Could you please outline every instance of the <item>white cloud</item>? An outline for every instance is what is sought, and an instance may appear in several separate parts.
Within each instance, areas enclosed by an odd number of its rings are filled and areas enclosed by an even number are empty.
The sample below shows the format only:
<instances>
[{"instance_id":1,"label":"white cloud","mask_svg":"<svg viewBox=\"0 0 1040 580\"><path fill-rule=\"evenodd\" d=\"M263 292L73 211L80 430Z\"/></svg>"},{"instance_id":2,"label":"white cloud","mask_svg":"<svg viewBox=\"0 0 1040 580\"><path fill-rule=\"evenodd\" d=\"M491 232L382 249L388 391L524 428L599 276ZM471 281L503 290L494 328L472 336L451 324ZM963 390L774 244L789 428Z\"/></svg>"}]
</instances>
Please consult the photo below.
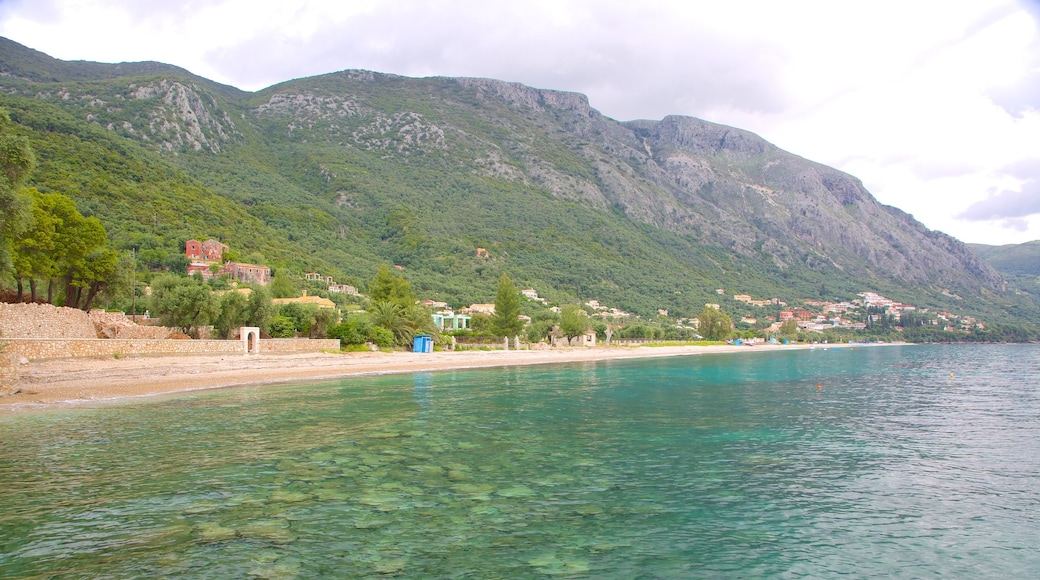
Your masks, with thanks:
<instances>
[{"instance_id":1,"label":"white cloud","mask_svg":"<svg viewBox=\"0 0 1040 580\"><path fill-rule=\"evenodd\" d=\"M1023 189L1029 178L1008 169L1034 154L1040 130L1040 38L1035 4L1004 0L985 3L887 0L849 4L827 0L702 2L557 0L505 3L465 0L432 3L419 0L377 0L278 2L247 0L152 2L133 0L7 0L0 3L0 34L58 58L108 61L157 60L177 65L209 78L252 91L285 80L355 67L410 76L483 76L588 94L592 106L620 120L687 114L751 130L792 152L842 169L860 177L879 200L910 212L927 225L969 241L998 244L1040 239L1040 220L1015 215L971 220L961 218Z\"/></svg>"}]
</instances>

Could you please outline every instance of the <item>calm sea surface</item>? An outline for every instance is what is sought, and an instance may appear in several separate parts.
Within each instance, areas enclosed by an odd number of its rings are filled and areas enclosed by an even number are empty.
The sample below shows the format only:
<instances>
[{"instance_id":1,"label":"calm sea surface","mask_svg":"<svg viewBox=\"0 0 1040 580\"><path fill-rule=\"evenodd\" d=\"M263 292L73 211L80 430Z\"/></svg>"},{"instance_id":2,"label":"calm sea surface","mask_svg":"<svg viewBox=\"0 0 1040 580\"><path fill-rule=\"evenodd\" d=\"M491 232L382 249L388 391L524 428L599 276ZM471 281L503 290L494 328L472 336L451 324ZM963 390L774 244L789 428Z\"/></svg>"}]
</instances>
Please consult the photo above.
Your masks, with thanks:
<instances>
[{"instance_id":1,"label":"calm sea surface","mask_svg":"<svg viewBox=\"0 0 1040 580\"><path fill-rule=\"evenodd\" d=\"M538 578L542 577L613 578L781 577L1024 578L1040 575L1040 345L862 347L776 353L760 352L359 378L333 382L231 389L27 413L0 413L0 578Z\"/></svg>"}]
</instances>

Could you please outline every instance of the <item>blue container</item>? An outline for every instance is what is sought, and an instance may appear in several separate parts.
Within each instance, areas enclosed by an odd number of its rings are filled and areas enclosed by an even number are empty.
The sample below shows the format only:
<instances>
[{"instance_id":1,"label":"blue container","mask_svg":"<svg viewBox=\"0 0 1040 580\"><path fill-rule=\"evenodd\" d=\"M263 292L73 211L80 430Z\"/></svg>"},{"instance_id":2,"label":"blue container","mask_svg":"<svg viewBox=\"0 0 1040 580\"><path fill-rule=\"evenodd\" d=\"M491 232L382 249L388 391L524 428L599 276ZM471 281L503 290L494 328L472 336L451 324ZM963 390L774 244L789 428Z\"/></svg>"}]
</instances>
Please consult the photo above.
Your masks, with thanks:
<instances>
[{"instance_id":1,"label":"blue container","mask_svg":"<svg viewBox=\"0 0 1040 580\"><path fill-rule=\"evenodd\" d=\"M413 352L418 353L432 353L432 337L429 335L418 335L414 337L413 344Z\"/></svg>"}]
</instances>

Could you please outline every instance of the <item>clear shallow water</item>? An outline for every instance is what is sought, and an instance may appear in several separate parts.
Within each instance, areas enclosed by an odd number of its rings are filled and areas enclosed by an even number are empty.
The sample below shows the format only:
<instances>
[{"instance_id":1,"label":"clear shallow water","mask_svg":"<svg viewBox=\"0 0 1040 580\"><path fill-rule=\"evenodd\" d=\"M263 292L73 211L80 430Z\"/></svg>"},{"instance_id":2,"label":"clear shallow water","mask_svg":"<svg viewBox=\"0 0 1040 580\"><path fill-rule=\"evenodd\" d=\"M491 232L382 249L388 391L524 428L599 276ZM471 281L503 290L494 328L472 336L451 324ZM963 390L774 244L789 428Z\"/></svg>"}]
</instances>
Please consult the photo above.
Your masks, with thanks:
<instances>
[{"instance_id":1,"label":"clear shallow water","mask_svg":"<svg viewBox=\"0 0 1040 580\"><path fill-rule=\"evenodd\" d=\"M882 347L726 355L357 378L331 383L234 389L36 413L0 415L0 578L342 578L349 577L478 578L882 577L1032 577L1040 568L1040 346L886 346Z\"/></svg>"}]
</instances>

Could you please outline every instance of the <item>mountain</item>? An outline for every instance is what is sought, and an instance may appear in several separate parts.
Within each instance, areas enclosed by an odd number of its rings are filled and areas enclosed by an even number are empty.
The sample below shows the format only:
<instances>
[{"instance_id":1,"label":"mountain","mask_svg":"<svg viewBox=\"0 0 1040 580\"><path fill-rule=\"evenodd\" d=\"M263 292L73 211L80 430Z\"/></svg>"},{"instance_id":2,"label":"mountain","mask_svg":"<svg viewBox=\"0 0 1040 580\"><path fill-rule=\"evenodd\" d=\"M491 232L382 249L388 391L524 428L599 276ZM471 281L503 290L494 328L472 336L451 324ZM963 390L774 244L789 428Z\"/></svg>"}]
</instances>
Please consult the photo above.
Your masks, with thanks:
<instances>
[{"instance_id":1,"label":"mountain","mask_svg":"<svg viewBox=\"0 0 1040 580\"><path fill-rule=\"evenodd\" d=\"M160 63L109 64L59 61L5 39L0 44L0 102L35 147L41 162L30 184L72 196L82 211L101 218L117 246L175 254L188 237L219 237L242 256L292 271L319 270L364 287L381 262L397 264L421 294L456 304L488 301L502 271L553 300L592 299L648 315L660 308L693 316L719 289L766 298L848 298L865 289L924 306L955 307L990 316L1036 311L1036 305L1004 290L1001 275L955 238L926 228L901 210L878 203L855 177L781 150L750 132L687 117L621 122L603 116L580 94L534 88L497 80L465 78L412 78L354 70L289 81L250 94Z\"/></svg>"},{"instance_id":2,"label":"mountain","mask_svg":"<svg viewBox=\"0 0 1040 580\"><path fill-rule=\"evenodd\" d=\"M1040 276L1040 240L1018 244L1002 245L998 246L979 244L967 244L980 258L1002 274L1009 275Z\"/></svg>"}]
</instances>

